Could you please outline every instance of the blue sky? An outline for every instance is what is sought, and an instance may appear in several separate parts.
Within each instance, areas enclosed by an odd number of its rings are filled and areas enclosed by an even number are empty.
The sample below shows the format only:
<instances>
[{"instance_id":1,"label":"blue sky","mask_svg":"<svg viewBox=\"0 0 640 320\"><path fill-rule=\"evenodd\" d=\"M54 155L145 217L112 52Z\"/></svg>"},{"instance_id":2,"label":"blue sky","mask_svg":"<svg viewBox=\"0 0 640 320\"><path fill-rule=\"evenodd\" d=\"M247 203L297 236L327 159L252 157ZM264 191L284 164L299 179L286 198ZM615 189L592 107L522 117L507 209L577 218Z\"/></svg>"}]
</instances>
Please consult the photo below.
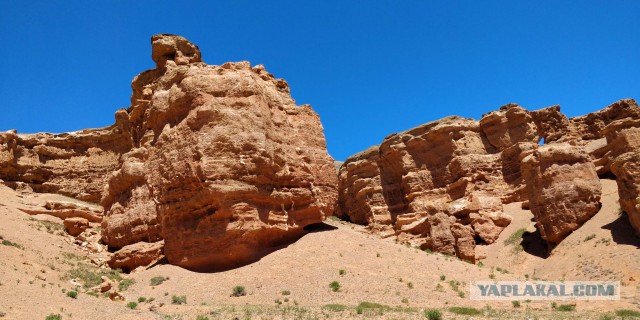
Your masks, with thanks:
<instances>
[{"instance_id":1,"label":"blue sky","mask_svg":"<svg viewBox=\"0 0 640 320\"><path fill-rule=\"evenodd\" d=\"M340 160L379 142L387 135L452 114L480 119L481 115L509 102L515 102L531 110L557 104L571 117L600 109L621 98L640 98L640 1L305 1L123 1L107 1L0 1L0 39L3 55L0 59L0 130L16 129L20 132L61 132L113 124L115 110L129 105L130 83L135 75L154 66L150 56L150 35L158 33L171 33L185 36L200 47L205 62L218 65L228 61L250 60L252 64L264 64L271 73L288 81L298 104L310 104L321 115L330 154Z\"/></svg>"}]
</instances>

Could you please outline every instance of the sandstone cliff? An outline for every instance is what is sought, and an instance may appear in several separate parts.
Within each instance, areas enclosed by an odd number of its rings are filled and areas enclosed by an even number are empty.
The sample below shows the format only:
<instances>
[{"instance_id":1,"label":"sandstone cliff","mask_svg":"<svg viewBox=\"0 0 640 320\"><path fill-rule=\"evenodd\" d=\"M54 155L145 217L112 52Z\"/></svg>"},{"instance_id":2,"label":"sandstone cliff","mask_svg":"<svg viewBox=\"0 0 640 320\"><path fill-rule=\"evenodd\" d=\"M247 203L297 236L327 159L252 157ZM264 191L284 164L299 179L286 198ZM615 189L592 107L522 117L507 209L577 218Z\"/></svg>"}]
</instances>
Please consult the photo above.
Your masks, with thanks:
<instances>
[{"instance_id":1,"label":"sandstone cliff","mask_svg":"<svg viewBox=\"0 0 640 320\"><path fill-rule=\"evenodd\" d=\"M232 267L258 259L264 254L303 235L304 226L323 221L325 217L332 214L337 195L334 161L327 153L323 129L318 116L308 105L297 106L291 97L286 81L274 77L260 65L252 67L248 62L226 63L218 67L202 63L200 49L182 37L164 34L152 36L152 56L157 68L141 73L132 81L131 107L116 112L116 124L108 128L55 135L46 134L22 135L11 132L0 134L0 178L10 182L26 182L37 191L55 192L103 204L102 240L114 249L125 247L132 252L144 252L150 257L159 255L158 246L151 250L132 249L131 245L164 241L163 253L170 263L195 270L214 270ZM131 268L140 261L148 262L154 259L129 259L121 253L113 262Z\"/></svg>"},{"instance_id":2,"label":"sandstone cliff","mask_svg":"<svg viewBox=\"0 0 640 320\"><path fill-rule=\"evenodd\" d=\"M585 116L568 119L557 105L532 112L514 104L505 105L498 110L484 115L480 121L457 117L447 117L385 138L381 144L348 158L339 170L339 182L337 216L364 225L384 237L396 236L399 241L473 261L483 258L483 251L475 247L493 243L512 219L502 212L502 204L519 201L529 201L543 238L554 245L579 227L599 210L600 186L598 175L609 176L612 166L619 182L622 200L633 224L637 224L638 183L632 178L637 171L629 162L633 155L617 156L634 148L626 145L619 151L606 141L620 138L606 129L620 121L638 118L639 109L634 100L626 99L615 103L602 110ZM633 130L624 134L636 143ZM635 187L625 187L621 181L627 181ZM607 129L617 134L620 129ZM611 165L624 162L628 165Z\"/></svg>"}]
</instances>

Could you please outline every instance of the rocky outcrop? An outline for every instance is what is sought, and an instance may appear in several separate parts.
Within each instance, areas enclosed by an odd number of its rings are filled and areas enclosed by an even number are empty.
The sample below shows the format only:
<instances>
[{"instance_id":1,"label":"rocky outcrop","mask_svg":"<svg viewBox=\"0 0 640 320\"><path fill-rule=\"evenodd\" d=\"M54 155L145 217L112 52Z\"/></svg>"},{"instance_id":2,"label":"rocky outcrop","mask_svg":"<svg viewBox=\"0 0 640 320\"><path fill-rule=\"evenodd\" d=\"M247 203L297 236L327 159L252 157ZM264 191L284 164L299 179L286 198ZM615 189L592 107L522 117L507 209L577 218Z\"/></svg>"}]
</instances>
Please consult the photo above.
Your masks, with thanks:
<instances>
[{"instance_id":1,"label":"rocky outcrop","mask_svg":"<svg viewBox=\"0 0 640 320\"><path fill-rule=\"evenodd\" d=\"M601 185L597 175L595 165L591 162L591 158L582 148L563 143L541 146L523 159L523 174L526 181L529 197L529 206L535 217L537 227L543 239L551 243L558 243L569 234L578 228L598 212L600 208Z\"/></svg>"},{"instance_id":2,"label":"rocky outcrop","mask_svg":"<svg viewBox=\"0 0 640 320\"><path fill-rule=\"evenodd\" d=\"M252 67L249 62L227 63L220 66L203 64L199 48L182 37L162 34L151 37L152 57L157 66L136 76L132 83L131 107L116 111L116 123L108 128L84 130L70 133L21 135L13 131L0 133L0 178L10 185L31 187L34 191L58 193L103 205L104 215L76 208L27 208L30 214L46 213L63 218L81 217L93 222L102 222L102 240L112 249L163 242L162 251L170 263L191 269L210 270L232 267L258 259L266 253L303 235L305 226L322 221L333 212L337 195L337 178L333 159L328 155L322 126L318 116L309 105L297 106L290 95L287 82L276 78L260 65ZM122 257L133 254L128 248L117 253L113 265L129 268L133 266Z\"/></svg>"},{"instance_id":3,"label":"rocky outcrop","mask_svg":"<svg viewBox=\"0 0 640 320\"><path fill-rule=\"evenodd\" d=\"M640 236L640 119L635 119L631 117L615 121L608 125L603 131L606 136L607 143L609 150L607 156L610 160L610 167L612 172L616 177L620 199L621 208L627 213L632 226L635 230L636 234Z\"/></svg>"},{"instance_id":4,"label":"rocky outcrop","mask_svg":"<svg viewBox=\"0 0 640 320\"><path fill-rule=\"evenodd\" d=\"M502 213L501 199L510 189L507 182L502 178L502 160L495 147L484 133L480 124L474 120L457 117L448 117L386 138L379 147L373 147L346 160L340 171L339 196L337 214L354 222L367 225L386 236L397 236L398 240L443 253L456 255L475 262L474 249L477 241L493 244L502 229L510 223L510 218ZM500 138L501 134L509 135L510 129L494 128L504 122L495 119L484 123L495 136L494 142L505 149L509 143ZM513 135L517 136L517 128L513 128Z\"/></svg>"},{"instance_id":5,"label":"rocky outcrop","mask_svg":"<svg viewBox=\"0 0 640 320\"><path fill-rule=\"evenodd\" d=\"M634 100L626 99L615 103L600 111L581 117L569 119L561 113L558 105L530 112L514 103L484 115L479 121L457 117L449 117L386 137L380 145L372 147L347 159L339 171L339 197L336 215L356 223L366 225L374 232L384 237L394 236L400 241L470 260L481 258L484 250L476 246L493 243L512 219L502 212L502 204L524 200L534 213L538 226L547 241L557 243L596 213L599 208L600 190L598 176L609 174L610 158L615 157L602 129L620 119L636 118L638 110Z\"/></svg>"},{"instance_id":6,"label":"rocky outcrop","mask_svg":"<svg viewBox=\"0 0 640 320\"><path fill-rule=\"evenodd\" d=\"M140 74L133 81L132 105L122 116L131 134L134 147L122 156L122 166L109 177L102 201L106 215L103 225L103 240L112 247L120 247L141 241L152 242L164 238L164 253L170 263L196 270L211 270L231 267L254 260L275 247L289 242L303 234L305 226L319 222L332 213L337 195L334 162L327 152L322 128L319 118L308 105L296 106L285 80L273 78L262 66L251 67L248 62L228 63L218 66L202 64L198 48L180 36L158 35L152 38L153 57L157 68Z\"/></svg>"},{"instance_id":7,"label":"rocky outcrop","mask_svg":"<svg viewBox=\"0 0 640 320\"><path fill-rule=\"evenodd\" d=\"M129 272L137 268L148 266L159 261L163 258L163 249L164 243L161 241L154 243L141 242L126 246L117 252L113 254L108 262L108 264L111 268L120 269L126 272Z\"/></svg>"},{"instance_id":8,"label":"rocky outcrop","mask_svg":"<svg viewBox=\"0 0 640 320\"><path fill-rule=\"evenodd\" d=\"M0 179L6 181L9 185L13 182L22 182L28 184L35 192L45 192L61 194L91 202L99 202L103 188L110 173L118 168L120 155L131 148L131 137L116 116L116 124L102 129L90 129L67 133L57 134L42 133L34 134L19 134L15 131L0 133Z\"/></svg>"}]
</instances>

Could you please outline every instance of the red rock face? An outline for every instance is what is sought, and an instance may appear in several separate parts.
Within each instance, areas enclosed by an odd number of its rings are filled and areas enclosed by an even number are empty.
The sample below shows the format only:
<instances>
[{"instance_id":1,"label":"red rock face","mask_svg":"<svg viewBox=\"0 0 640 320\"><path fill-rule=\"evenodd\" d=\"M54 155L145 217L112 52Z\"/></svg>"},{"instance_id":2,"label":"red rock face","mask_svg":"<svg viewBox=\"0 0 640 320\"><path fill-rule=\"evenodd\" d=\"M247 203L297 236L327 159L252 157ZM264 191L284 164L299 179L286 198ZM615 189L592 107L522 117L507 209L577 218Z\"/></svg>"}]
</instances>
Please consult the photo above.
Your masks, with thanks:
<instances>
[{"instance_id":1,"label":"red rock face","mask_svg":"<svg viewBox=\"0 0 640 320\"><path fill-rule=\"evenodd\" d=\"M582 148L563 143L541 146L523 160L523 174L525 178L529 195L529 206L535 217L537 226L543 239L551 243L558 243L573 231L577 229L599 211L600 207L601 186L595 167L590 158Z\"/></svg>"},{"instance_id":2,"label":"red rock face","mask_svg":"<svg viewBox=\"0 0 640 320\"><path fill-rule=\"evenodd\" d=\"M251 67L248 62L228 63L221 66L211 66L201 63L199 50L182 37L159 35L152 38L153 56L158 68L140 74L133 82L132 106L126 112L135 148L123 156L122 167L111 176L102 203L106 211L103 239L111 246L119 247L141 241L165 240L164 252L170 263L196 270L211 270L227 268L252 261L279 245L288 243L303 234L303 227L319 222L332 213L337 195L336 191L337 179L332 158L327 154L323 131L318 115L308 106L297 106L289 94L289 88L284 80L276 79L261 66Z\"/></svg>"},{"instance_id":3,"label":"red rock face","mask_svg":"<svg viewBox=\"0 0 640 320\"><path fill-rule=\"evenodd\" d=\"M120 155L131 148L131 138L128 131L124 130L122 122L116 121L115 125L100 129L90 129L74 132L58 134L41 133L35 134L19 134L14 131L0 133L0 179L10 182L23 182L29 185L36 192L58 193L91 202L98 202L101 197L101 193L109 174L118 168Z\"/></svg>"},{"instance_id":4,"label":"red rock face","mask_svg":"<svg viewBox=\"0 0 640 320\"><path fill-rule=\"evenodd\" d=\"M476 246L493 243L512 219L502 212L502 204L517 201L528 201L544 238L551 243L557 243L596 213L599 209L600 187L598 176L609 174L612 160L621 151L613 151L605 139L605 126L619 119L637 119L638 109L633 100L622 100L600 111L581 117L569 119L561 113L558 105L531 112L513 104L504 106L498 110L487 114L479 121L455 117L448 117L401 133L389 135L381 144L348 158L339 170L339 199L336 215L370 227L372 231L384 237L396 236L398 240L470 260L480 259L483 250L475 250ZM638 205L636 188L628 188L629 207ZM636 172L634 167L627 165L628 169L617 165L618 170L627 172L628 181ZM634 148L632 143L620 143L624 152ZM542 138L547 145L539 147L538 142Z\"/></svg>"},{"instance_id":5,"label":"red rock face","mask_svg":"<svg viewBox=\"0 0 640 320\"><path fill-rule=\"evenodd\" d=\"M340 170L339 201L337 214L354 222L369 225L375 231L387 236L397 236L399 240L443 253L455 255L468 260L475 261L476 238L486 243L493 243L504 227L508 225L511 219L502 213L501 197L506 195L508 183L501 176L502 159L484 133L479 123L474 120L456 117L449 117L386 138L380 146L371 148L346 160ZM501 139L499 135L509 131L495 130L496 142Z\"/></svg>"},{"instance_id":6,"label":"red rock face","mask_svg":"<svg viewBox=\"0 0 640 320\"><path fill-rule=\"evenodd\" d=\"M606 158L610 160L610 167L613 174L615 174L618 186L621 207L628 215L631 225L635 229L636 234L640 236L640 119L636 119L629 117L627 118L615 121L608 125L603 131L606 136L607 144L609 146Z\"/></svg>"}]
</instances>

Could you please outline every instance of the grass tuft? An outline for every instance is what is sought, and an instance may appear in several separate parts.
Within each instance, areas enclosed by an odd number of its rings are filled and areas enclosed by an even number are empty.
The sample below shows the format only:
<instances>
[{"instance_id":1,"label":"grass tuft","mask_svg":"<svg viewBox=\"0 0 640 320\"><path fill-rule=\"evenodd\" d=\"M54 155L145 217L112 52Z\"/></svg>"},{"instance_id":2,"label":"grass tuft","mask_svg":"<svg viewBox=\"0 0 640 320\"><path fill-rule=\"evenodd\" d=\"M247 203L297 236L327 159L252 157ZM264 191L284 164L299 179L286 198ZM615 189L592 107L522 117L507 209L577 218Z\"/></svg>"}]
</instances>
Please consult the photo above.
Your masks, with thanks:
<instances>
[{"instance_id":1,"label":"grass tuft","mask_svg":"<svg viewBox=\"0 0 640 320\"><path fill-rule=\"evenodd\" d=\"M150 285L152 286L156 286L160 285L165 281L169 279L162 276L157 276L150 279Z\"/></svg>"},{"instance_id":2,"label":"grass tuft","mask_svg":"<svg viewBox=\"0 0 640 320\"><path fill-rule=\"evenodd\" d=\"M232 291L232 292L231 296L235 297L239 297L244 296L246 295L246 291L244 286L235 286Z\"/></svg>"},{"instance_id":3,"label":"grass tuft","mask_svg":"<svg viewBox=\"0 0 640 320\"><path fill-rule=\"evenodd\" d=\"M432 320L442 320L442 314L440 310L436 309L429 309L424 311L424 315L427 319Z\"/></svg>"},{"instance_id":4,"label":"grass tuft","mask_svg":"<svg viewBox=\"0 0 640 320\"><path fill-rule=\"evenodd\" d=\"M329 286L330 287L332 291L337 292L340 290L341 286L339 282L335 281L334 281L330 283Z\"/></svg>"},{"instance_id":5,"label":"grass tuft","mask_svg":"<svg viewBox=\"0 0 640 320\"><path fill-rule=\"evenodd\" d=\"M452 307L447 310L452 313L462 315L468 315L473 316L482 315L482 311L479 310L474 308L468 307Z\"/></svg>"},{"instance_id":6,"label":"grass tuft","mask_svg":"<svg viewBox=\"0 0 640 320\"><path fill-rule=\"evenodd\" d=\"M179 296L173 295L172 298L172 304L176 305L180 305L188 303L187 302L187 298L185 295Z\"/></svg>"}]
</instances>

